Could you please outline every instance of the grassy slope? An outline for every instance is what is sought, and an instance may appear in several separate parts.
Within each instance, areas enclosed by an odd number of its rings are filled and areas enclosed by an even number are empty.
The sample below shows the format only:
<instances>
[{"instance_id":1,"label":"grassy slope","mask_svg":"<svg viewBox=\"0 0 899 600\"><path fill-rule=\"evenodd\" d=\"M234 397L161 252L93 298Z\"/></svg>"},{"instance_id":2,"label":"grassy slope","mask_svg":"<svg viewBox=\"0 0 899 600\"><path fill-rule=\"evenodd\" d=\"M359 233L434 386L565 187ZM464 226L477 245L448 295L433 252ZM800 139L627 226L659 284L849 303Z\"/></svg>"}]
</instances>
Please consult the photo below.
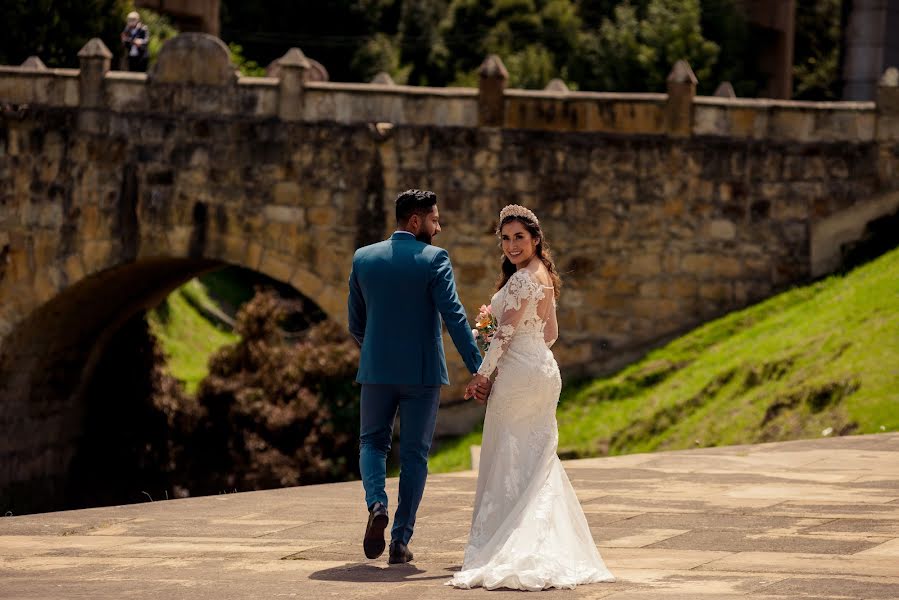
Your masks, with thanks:
<instances>
[{"instance_id":1,"label":"grassy slope","mask_svg":"<svg viewBox=\"0 0 899 600\"><path fill-rule=\"evenodd\" d=\"M764 302L709 323L668 344L615 375L564 390L558 412L561 456L579 457L817 437L830 427L832 435L899 430L899 249L850 273L786 292ZM469 445L480 443L479 431L440 446L430 462L434 472L469 468Z\"/></svg>"},{"instance_id":2,"label":"grassy slope","mask_svg":"<svg viewBox=\"0 0 899 600\"><path fill-rule=\"evenodd\" d=\"M160 343L167 358L167 366L172 376L184 382L187 392L193 394L202 379L206 376L209 357L221 346L236 342L238 338L236 334L219 328L199 312L194 306L198 303L209 306L216 305L209 297L205 286L195 279L171 293L163 304L149 312L147 317L152 332ZM187 300L189 296L193 298L193 304Z\"/></svg>"}]
</instances>

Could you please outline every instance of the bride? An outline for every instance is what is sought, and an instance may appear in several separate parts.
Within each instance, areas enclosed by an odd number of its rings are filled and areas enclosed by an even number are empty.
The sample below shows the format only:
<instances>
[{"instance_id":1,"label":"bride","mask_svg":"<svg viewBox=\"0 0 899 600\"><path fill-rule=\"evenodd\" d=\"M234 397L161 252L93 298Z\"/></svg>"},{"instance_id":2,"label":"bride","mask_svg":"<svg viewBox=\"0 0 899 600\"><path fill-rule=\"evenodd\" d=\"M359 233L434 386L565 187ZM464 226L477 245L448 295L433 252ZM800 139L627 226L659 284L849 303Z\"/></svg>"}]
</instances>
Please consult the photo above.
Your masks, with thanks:
<instances>
[{"instance_id":1,"label":"bride","mask_svg":"<svg viewBox=\"0 0 899 600\"><path fill-rule=\"evenodd\" d=\"M477 375L469 382L466 397L496 373L486 413L474 511L463 567L447 584L466 589L480 586L487 589L506 588L535 591L550 588L573 588L579 584L614 581L597 550L583 512L556 452L558 435L555 413L561 387L559 370L550 348L558 336L556 302L561 284L536 215L525 207L510 204L501 211L499 232L504 256L498 291L491 300L492 313L497 316L497 328Z\"/></svg>"}]
</instances>

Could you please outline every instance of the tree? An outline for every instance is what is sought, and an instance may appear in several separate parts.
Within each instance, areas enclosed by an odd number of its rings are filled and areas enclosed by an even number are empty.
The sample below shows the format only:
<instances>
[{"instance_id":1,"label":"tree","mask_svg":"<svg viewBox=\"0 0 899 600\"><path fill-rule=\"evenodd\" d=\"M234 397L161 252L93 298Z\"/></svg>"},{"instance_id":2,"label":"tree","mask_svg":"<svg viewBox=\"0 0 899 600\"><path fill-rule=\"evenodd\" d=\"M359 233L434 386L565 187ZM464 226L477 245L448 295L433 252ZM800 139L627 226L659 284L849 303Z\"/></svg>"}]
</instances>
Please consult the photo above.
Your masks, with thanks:
<instances>
[{"instance_id":1,"label":"tree","mask_svg":"<svg viewBox=\"0 0 899 600\"><path fill-rule=\"evenodd\" d=\"M614 8L614 17L604 19L597 32L587 33L581 37L582 58L574 61L572 72L578 75L585 88L606 91L664 91L667 75L677 60L684 59L690 64L700 81L708 80L719 53L719 46L702 35L699 0L651 0L646 7L645 18L640 18L637 7L626 0Z\"/></svg>"},{"instance_id":2,"label":"tree","mask_svg":"<svg viewBox=\"0 0 899 600\"><path fill-rule=\"evenodd\" d=\"M436 68L441 58L439 47L439 25L448 8L448 2L441 0L404 0L400 13L400 19L398 31L398 42L401 62L409 66L408 83L412 85L431 85L437 83L440 78Z\"/></svg>"},{"instance_id":3,"label":"tree","mask_svg":"<svg viewBox=\"0 0 899 600\"><path fill-rule=\"evenodd\" d=\"M3 33L0 37L0 64L18 65L31 55L36 55L50 67L78 67L77 53L92 37L99 37L114 54L120 47L119 34L124 27L128 6L126 0L4 0L0 5L0 21L3 25Z\"/></svg>"},{"instance_id":4,"label":"tree","mask_svg":"<svg viewBox=\"0 0 899 600\"><path fill-rule=\"evenodd\" d=\"M222 348L210 361L209 374L201 383L197 399L206 416L195 436L192 484L200 493L211 493L223 489L257 489L355 478L356 470L359 394L353 380L359 356L358 347L336 323L324 321L312 326L297 344L286 341L280 325L291 311L301 310L300 306L277 296L274 292L260 292L238 312L236 329L242 339L236 344Z\"/></svg>"},{"instance_id":5,"label":"tree","mask_svg":"<svg viewBox=\"0 0 899 600\"><path fill-rule=\"evenodd\" d=\"M396 33L399 0L333 0L326 2L318 0L271 0L267 2L246 2L242 0L221 0L221 37L227 43L233 42L241 46L246 55L263 66L280 57L291 47L298 47L310 58L317 60L327 69L333 81L358 81L363 77L353 69L354 56L378 31L391 35Z\"/></svg>"},{"instance_id":6,"label":"tree","mask_svg":"<svg viewBox=\"0 0 899 600\"><path fill-rule=\"evenodd\" d=\"M719 45L720 53L708 77L699 81L698 92L704 94L711 94L721 82L727 81L731 83L737 95L741 97L756 97L765 77L759 71L752 45L754 41L741 4L738 0L701 0L701 26L703 35Z\"/></svg>"},{"instance_id":7,"label":"tree","mask_svg":"<svg viewBox=\"0 0 899 600\"><path fill-rule=\"evenodd\" d=\"M646 19L641 22L642 52L637 56L647 74L647 87L651 90L662 90L671 67L680 59L686 60L691 66L698 79L708 81L712 67L717 59L720 48L716 43L704 38L701 29L699 0L652 0L648 6Z\"/></svg>"},{"instance_id":8,"label":"tree","mask_svg":"<svg viewBox=\"0 0 899 600\"><path fill-rule=\"evenodd\" d=\"M840 49L841 37L842 0L797 0L796 31L794 42L794 98L808 100L832 100L841 98Z\"/></svg>"},{"instance_id":9,"label":"tree","mask_svg":"<svg viewBox=\"0 0 899 600\"><path fill-rule=\"evenodd\" d=\"M409 80L409 75L412 65L402 65L399 46L395 40L396 36L389 36L383 33L377 33L368 40L355 54L352 61L352 70L364 81L369 81L379 72L389 73L396 84L406 84Z\"/></svg>"}]
</instances>

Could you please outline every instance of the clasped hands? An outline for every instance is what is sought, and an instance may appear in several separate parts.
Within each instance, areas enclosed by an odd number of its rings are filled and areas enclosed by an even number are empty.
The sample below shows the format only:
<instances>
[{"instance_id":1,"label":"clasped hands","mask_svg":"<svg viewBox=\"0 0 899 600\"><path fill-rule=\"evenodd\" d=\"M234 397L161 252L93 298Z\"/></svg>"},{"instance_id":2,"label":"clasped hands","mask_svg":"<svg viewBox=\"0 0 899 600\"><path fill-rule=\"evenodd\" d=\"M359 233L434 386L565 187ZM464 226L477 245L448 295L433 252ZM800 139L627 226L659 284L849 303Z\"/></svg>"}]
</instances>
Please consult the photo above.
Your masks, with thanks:
<instances>
[{"instance_id":1,"label":"clasped hands","mask_svg":"<svg viewBox=\"0 0 899 600\"><path fill-rule=\"evenodd\" d=\"M487 377L478 374L474 374L471 380L466 387L464 399L474 398L479 404L486 404L492 386L492 382Z\"/></svg>"}]
</instances>

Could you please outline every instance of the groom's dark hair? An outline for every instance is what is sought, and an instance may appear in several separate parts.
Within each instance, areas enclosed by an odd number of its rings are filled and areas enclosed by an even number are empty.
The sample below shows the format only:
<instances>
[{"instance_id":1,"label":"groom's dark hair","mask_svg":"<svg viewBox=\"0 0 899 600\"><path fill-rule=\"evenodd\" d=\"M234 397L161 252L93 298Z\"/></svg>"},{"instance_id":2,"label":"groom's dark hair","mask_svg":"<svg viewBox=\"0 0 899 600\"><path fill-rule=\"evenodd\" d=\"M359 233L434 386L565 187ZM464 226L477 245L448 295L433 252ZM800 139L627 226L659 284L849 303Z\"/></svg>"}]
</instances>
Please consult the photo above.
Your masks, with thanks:
<instances>
[{"instance_id":1,"label":"groom's dark hair","mask_svg":"<svg viewBox=\"0 0 899 600\"><path fill-rule=\"evenodd\" d=\"M414 213L422 216L431 212L432 208L437 202L437 197L435 193L428 190L410 189L398 195L396 199L396 219L398 224L405 225Z\"/></svg>"}]
</instances>

